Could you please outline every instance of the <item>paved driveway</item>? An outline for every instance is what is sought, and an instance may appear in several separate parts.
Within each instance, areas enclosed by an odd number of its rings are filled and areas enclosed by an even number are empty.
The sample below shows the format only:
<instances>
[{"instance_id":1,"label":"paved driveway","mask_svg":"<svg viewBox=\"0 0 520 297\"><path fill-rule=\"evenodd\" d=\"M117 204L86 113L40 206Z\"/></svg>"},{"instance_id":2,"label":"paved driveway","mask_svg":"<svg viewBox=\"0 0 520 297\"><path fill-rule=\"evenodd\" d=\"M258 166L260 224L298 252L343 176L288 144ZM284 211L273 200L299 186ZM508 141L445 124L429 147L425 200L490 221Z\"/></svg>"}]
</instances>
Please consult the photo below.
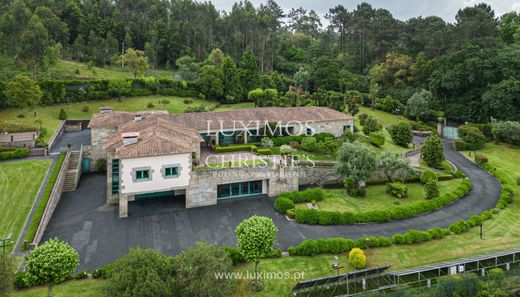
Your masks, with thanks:
<instances>
[{"instance_id":1,"label":"paved driveway","mask_svg":"<svg viewBox=\"0 0 520 297\"><path fill-rule=\"evenodd\" d=\"M51 153L58 153L62 147L67 147L68 144L71 144L71 150L76 151L80 150L81 145L91 145L91 129L83 129L82 131L76 132L65 132L60 136L58 138L53 146Z\"/></svg>"},{"instance_id":2,"label":"paved driveway","mask_svg":"<svg viewBox=\"0 0 520 297\"><path fill-rule=\"evenodd\" d=\"M137 246L154 248L168 255L174 255L193 244L198 240L204 240L222 245L235 245L234 228L244 219L254 215L271 217L279 229L277 246L286 250L288 246L295 245L308 238L316 239L333 237L356 238L370 236L388 236L411 229L425 230L434 227L445 227L462 218L468 218L494 206L500 195L500 184L489 174L455 151L450 144L446 143L446 156L473 181L473 189L467 196L448 206L431 213L400 221L356 225L324 226L304 225L288 221L274 210L273 205L274 199L265 197L223 202L215 206L191 209L184 209L178 202L154 201L131 203L129 217L125 219L117 219L117 207L105 205L105 175L84 175L76 192L64 193L44 236L44 240L56 236L68 242L81 253L81 269L92 269L111 262L127 253L128 249Z\"/></svg>"}]
</instances>

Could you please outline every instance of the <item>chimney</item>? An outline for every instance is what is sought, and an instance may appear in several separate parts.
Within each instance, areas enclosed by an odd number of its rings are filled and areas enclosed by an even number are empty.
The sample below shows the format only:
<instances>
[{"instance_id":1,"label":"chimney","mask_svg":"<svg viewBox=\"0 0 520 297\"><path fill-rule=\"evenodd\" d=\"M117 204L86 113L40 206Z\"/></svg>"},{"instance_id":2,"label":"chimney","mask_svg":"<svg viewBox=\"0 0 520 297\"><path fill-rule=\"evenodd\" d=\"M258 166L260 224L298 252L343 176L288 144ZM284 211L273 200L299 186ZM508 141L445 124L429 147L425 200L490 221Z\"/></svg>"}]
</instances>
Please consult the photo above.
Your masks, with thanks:
<instances>
[{"instance_id":1,"label":"chimney","mask_svg":"<svg viewBox=\"0 0 520 297\"><path fill-rule=\"evenodd\" d=\"M111 112L112 111L112 107L110 106L103 106L99 108L100 112L103 113Z\"/></svg>"},{"instance_id":2,"label":"chimney","mask_svg":"<svg viewBox=\"0 0 520 297\"><path fill-rule=\"evenodd\" d=\"M142 120L142 115L140 114L135 114L134 117L134 122L137 122Z\"/></svg>"},{"instance_id":3,"label":"chimney","mask_svg":"<svg viewBox=\"0 0 520 297\"><path fill-rule=\"evenodd\" d=\"M129 133L124 133L122 134L123 140L123 146L125 146L137 143L138 141L139 133L137 132L127 132Z\"/></svg>"}]
</instances>

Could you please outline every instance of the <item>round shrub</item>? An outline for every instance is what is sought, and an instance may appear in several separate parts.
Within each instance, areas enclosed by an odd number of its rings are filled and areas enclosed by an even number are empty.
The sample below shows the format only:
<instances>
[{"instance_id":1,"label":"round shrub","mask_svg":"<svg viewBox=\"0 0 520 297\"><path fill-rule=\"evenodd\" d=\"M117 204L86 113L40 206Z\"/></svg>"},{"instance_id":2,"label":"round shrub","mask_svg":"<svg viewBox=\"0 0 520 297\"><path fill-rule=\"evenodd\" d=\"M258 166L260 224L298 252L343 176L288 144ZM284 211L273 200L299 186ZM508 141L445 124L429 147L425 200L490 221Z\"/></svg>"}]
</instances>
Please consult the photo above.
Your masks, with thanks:
<instances>
[{"instance_id":1,"label":"round shrub","mask_svg":"<svg viewBox=\"0 0 520 297\"><path fill-rule=\"evenodd\" d=\"M400 182L395 182L393 183L388 183L387 185L386 192L390 195L397 198L402 199L407 197L407 186L404 184Z\"/></svg>"},{"instance_id":2,"label":"round shrub","mask_svg":"<svg viewBox=\"0 0 520 297\"><path fill-rule=\"evenodd\" d=\"M301 148L306 151L310 152L314 152L315 151L317 146L317 142L315 137L304 137L301 142Z\"/></svg>"},{"instance_id":3,"label":"round shrub","mask_svg":"<svg viewBox=\"0 0 520 297\"><path fill-rule=\"evenodd\" d=\"M413 138L411 126L408 123L404 122L400 122L400 123L390 126L389 131L391 137L393 142L398 145L402 146L407 147L410 142L411 144Z\"/></svg>"},{"instance_id":4,"label":"round shrub","mask_svg":"<svg viewBox=\"0 0 520 297\"><path fill-rule=\"evenodd\" d=\"M440 193L439 191L438 182L433 180L428 180L425 185L424 187L425 191L426 199L431 199L439 197Z\"/></svg>"},{"instance_id":5,"label":"round shrub","mask_svg":"<svg viewBox=\"0 0 520 297\"><path fill-rule=\"evenodd\" d=\"M486 141L486 137L484 135L478 128L470 126L464 125L461 126L457 128L459 136L465 143L465 148L469 150L474 150L481 149L484 145Z\"/></svg>"},{"instance_id":6,"label":"round shrub","mask_svg":"<svg viewBox=\"0 0 520 297\"><path fill-rule=\"evenodd\" d=\"M293 201L288 198L282 197L275 199L275 203L274 206L277 211L282 214L286 214L287 210L294 209L295 206Z\"/></svg>"},{"instance_id":7,"label":"round shrub","mask_svg":"<svg viewBox=\"0 0 520 297\"><path fill-rule=\"evenodd\" d=\"M489 162L488 158L484 155L480 154L475 154L474 159L476 164L480 166L485 166L483 165Z\"/></svg>"},{"instance_id":8,"label":"round shrub","mask_svg":"<svg viewBox=\"0 0 520 297\"><path fill-rule=\"evenodd\" d=\"M88 105L86 105L82 107L82 112L89 112L90 108Z\"/></svg>"},{"instance_id":9,"label":"round shrub","mask_svg":"<svg viewBox=\"0 0 520 297\"><path fill-rule=\"evenodd\" d=\"M427 182L432 180L437 182L438 181L438 177L436 173L432 170L428 169L421 173L420 179L421 183L426 184Z\"/></svg>"},{"instance_id":10,"label":"round shrub","mask_svg":"<svg viewBox=\"0 0 520 297\"><path fill-rule=\"evenodd\" d=\"M369 134L369 142L374 145L378 147L382 146L385 142L385 136L384 132L380 131L376 131Z\"/></svg>"},{"instance_id":11,"label":"round shrub","mask_svg":"<svg viewBox=\"0 0 520 297\"><path fill-rule=\"evenodd\" d=\"M389 238L384 236L380 236L382 237L379 237L378 242L379 240L379 245L380 247L384 247L391 246L392 244L392 240Z\"/></svg>"},{"instance_id":12,"label":"round shrub","mask_svg":"<svg viewBox=\"0 0 520 297\"><path fill-rule=\"evenodd\" d=\"M425 161L428 166L436 168L441 166L441 162L445 160L444 153L444 147L441 140L438 135L434 134L426 138L425 142L421 148L421 158Z\"/></svg>"},{"instance_id":13,"label":"round shrub","mask_svg":"<svg viewBox=\"0 0 520 297\"><path fill-rule=\"evenodd\" d=\"M361 249L357 248L353 248L349 253L349 262L352 267L356 269L362 269L366 267L366 257L364 253Z\"/></svg>"}]
</instances>

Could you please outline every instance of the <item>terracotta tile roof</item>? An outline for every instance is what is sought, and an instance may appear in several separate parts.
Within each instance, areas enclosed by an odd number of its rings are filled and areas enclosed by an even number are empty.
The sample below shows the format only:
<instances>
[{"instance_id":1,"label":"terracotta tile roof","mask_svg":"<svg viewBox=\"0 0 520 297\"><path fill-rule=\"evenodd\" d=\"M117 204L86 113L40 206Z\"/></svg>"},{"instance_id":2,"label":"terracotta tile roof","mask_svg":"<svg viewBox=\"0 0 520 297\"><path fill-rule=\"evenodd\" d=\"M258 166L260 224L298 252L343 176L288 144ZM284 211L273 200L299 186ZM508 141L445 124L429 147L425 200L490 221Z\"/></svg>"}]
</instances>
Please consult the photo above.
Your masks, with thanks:
<instances>
[{"instance_id":1,"label":"terracotta tile roof","mask_svg":"<svg viewBox=\"0 0 520 297\"><path fill-rule=\"evenodd\" d=\"M150 117L165 117L165 118L169 117L168 111L158 110L153 110L155 111L133 112L120 112L122 111L113 112L97 113L93 115L89 123L89 128L100 128L111 127L116 128L125 123L133 121L135 115L142 115L143 119Z\"/></svg>"},{"instance_id":2,"label":"terracotta tile roof","mask_svg":"<svg viewBox=\"0 0 520 297\"><path fill-rule=\"evenodd\" d=\"M108 137L103 148L115 150L115 158L132 158L148 156L169 155L174 154L195 152L197 147L203 140L201 136L194 130L185 128L184 126L177 125L167 118L161 117L150 117L136 122L131 121L119 127L118 132L114 133ZM124 145L123 138L128 135L136 135L138 140L136 143Z\"/></svg>"},{"instance_id":3,"label":"terracotta tile roof","mask_svg":"<svg viewBox=\"0 0 520 297\"><path fill-rule=\"evenodd\" d=\"M122 143L115 149L115 157L119 159L135 158L155 156L170 155L195 152L195 147L190 143L183 141L173 140L170 135L161 132L155 129L152 129L140 134L136 143L127 145L122 145Z\"/></svg>"},{"instance_id":4,"label":"terracotta tile roof","mask_svg":"<svg viewBox=\"0 0 520 297\"><path fill-rule=\"evenodd\" d=\"M292 107L288 108L278 107L263 107L261 108L255 108L234 110L230 111L213 112L188 113L172 115L174 121L198 131L207 130L209 122L210 130L220 129L222 124L222 128L226 128L241 127L239 120L246 125L249 121L253 122L260 121L261 123L270 122L276 122L280 121L283 125L290 122L299 121L303 122L308 121L320 122L325 121L352 120L353 117L341 112L325 107Z\"/></svg>"}]
</instances>

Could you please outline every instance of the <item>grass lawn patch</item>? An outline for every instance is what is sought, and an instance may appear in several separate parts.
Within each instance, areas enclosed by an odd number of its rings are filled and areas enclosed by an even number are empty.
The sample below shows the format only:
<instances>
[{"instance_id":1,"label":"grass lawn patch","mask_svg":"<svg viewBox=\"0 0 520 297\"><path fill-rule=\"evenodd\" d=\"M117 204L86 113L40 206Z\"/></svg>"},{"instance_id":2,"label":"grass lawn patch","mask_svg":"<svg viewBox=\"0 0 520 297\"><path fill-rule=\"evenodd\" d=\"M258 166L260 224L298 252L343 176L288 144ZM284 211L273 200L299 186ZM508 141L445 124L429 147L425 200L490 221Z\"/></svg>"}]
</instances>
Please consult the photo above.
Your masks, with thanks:
<instances>
[{"instance_id":1,"label":"grass lawn patch","mask_svg":"<svg viewBox=\"0 0 520 297\"><path fill-rule=\"evenodd\" d=\"M182 113L189 107L194 107L202 105L208 106L218 104L215 102L193 98L192 103L188 104L183 102L186 98L167 96L153 95L151 96L135 97L123 98L120 103L115 99L100 100L85 102L76 102L68 104L51 106L19 109L7 109L0 111L0 124L6 121L12 125L14 124L28 126L36 126L35 120L40 119L43 121L43 127L49 130L44 140L48 141L51 137L59 124L58 116L61 108L63 107L67 115L67 119L90 119L93 113L99 113L99 107L108 105L113 107L113 111L134 111L157 110L167 110L171 113ZM219 106L216 111L244 108L243 104L225 105L222 108ZM171 103L164 105L160 104L159 101L166 99ZM87 112L81 110L86 106L90 107ZM149 103L153 104L154 108L146 108ZM23 114L24 118L17 117Z\"/></svg>"},{"instance_id":2,"label":"grass lawn patch","mask_svg":"<svg viewBox=\"0 0 520 297\"><path fill-rule=\"evenodd\" d=\"M74 61L58 60L56 65L51 66L45 75L46 79L61 80L82 80L105 79L125 79L134 78L134 75L128 69L128 68L116 66L92 67L90 70L87 64ZM31 76L31 71L27 70L23 70L16 66L13 58L3 55L0 58L0 66L4 70L2 71ZM149 69L144 75L146 78L152 76L158 78L173 78L173 71L158 69Z\"/></svg>"},{"instance_id":3,"label":"grass lawn patch","mask_svg":"<svg viewBox=\"0 0 520 297\"><path fill-rule=\"evenodd\" d=\"M424 186L419 183L407 183L408 191L408 197L404 199L398 199L386 193L386 185L376 185L367 187L366 197L352 197L348 195L344 189L324 189L324 200L317 202L319 209L327 211L337 211L362 212L374 210L387 210L398 205L407 205L419 202L425 200ZM451 192L460 184L461 179L454 179L452 180L439 182L440 195ZM296 208L307 208L307 204L298 204Z\"/></svg>"},{"instance_id":4,"label":"grass lawn patch","mask_svg":"<svg viewBox=\"0 0 520 297\"><path fill-rule=\"evenodd\" d=\"M403 116L399 116L389 113L382 111L376 109L376 110L372 111L370 107L360 106L360 110L358 114L365 113L372 116L373 117L385 127L389 127L390 126L398 123L399 122L406 122L411 124L415 121L410 120Z\"/></svg>"},{"instance_id":5,"label":"grass lawn patch","mask_svg":"<svg viewBox=\"0 0 520 297\"><path fill-rule=\"evenodd\" d=\"M36 233L49 199L51 194L62 164L65 157L65 153L61 153L57 160L52 172L50 174L47 183L40 201L36 208L35 212L30 223L29 228L25 237L25 238L29 243L33 243L32 242Z\"/></svg>"},{"instance_id":6,"label":"grass lawn patch","mask_svg":"<svg viewBox=\"0 0 520 297\"><path fill-rule=\"evenodd\" d=\"M57 285L53 287L53 296L58 297L83 296L81 297L96 297L103 296L103 290L104 280L76 280L74 281L68 281L64 283ZM47 296L47 292L48 288L44 286L28 289L15 291L12 295L14 297L36 297Z\"/></svg>"},{"instance_id":7,"label":"grass lawn patch","mask_svg":"<svg viewBox=\"0 0 520 297\"><path fill-rule=\"evenodd\" d=\"M0 237L7 236L10 232L14 241L16 241L20 235L28 215L33 205L35 199L51 163L49 160L22 160L24 161L4 162L0 163Z\"/></svg>"}]
</instances>

